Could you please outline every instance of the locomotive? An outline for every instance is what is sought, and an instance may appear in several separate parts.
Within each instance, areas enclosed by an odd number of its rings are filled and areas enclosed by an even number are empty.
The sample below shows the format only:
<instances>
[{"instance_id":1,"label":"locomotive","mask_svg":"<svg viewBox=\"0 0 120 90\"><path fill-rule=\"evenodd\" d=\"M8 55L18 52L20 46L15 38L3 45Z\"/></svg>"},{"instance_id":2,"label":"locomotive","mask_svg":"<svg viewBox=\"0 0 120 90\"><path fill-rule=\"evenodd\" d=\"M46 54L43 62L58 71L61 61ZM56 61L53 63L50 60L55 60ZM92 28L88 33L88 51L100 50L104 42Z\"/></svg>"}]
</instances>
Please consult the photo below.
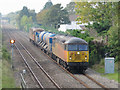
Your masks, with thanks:
<instances>
[{"instance_id":1,"label":"locomotive","mask_svg":"<svg viewBox=\"0 0 120 90\"><path fill-rule=\"evenodd\" d=\"M89 56L88 43L84 40L83 39L71 36L59 35L58 33L57 35L49 32L46 32L44 29L40 28L31 28L29 31L29 36L30 42L31 42L37 46L39 46L41 49L42 50L46 53L58 63L67 69L71 69L76 68L81 71L85 71L88 67L89 63Z\"/></svg>"}]
</instances>

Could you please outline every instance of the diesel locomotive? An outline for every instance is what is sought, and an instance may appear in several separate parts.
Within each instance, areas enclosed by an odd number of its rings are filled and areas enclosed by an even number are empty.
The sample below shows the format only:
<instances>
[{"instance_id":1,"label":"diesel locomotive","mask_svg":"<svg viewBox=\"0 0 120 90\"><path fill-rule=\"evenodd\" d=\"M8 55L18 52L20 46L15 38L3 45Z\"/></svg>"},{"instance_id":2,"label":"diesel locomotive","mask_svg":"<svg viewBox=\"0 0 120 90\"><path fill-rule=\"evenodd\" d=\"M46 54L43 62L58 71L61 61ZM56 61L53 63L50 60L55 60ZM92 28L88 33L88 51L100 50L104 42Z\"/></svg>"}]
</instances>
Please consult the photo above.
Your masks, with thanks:
<instances>
[{"instance_id":1,"label":"diesel locomotive","mask_svg":"<svg viewBox=\"0 0 120 90\"><path fill-rule=\"evenodd\" d=\"M60 34L56 35L52 33L48 32L47 32L44 30L40 28L31 28L29 31L29 38L31 42L37 46L39 46L41 49L42 50L50 56L58 63L65 67L65 68L70 69L75 68L81 71L85 71L88 67L89 63L89 56L88 43L84 40L83 39L71 36L59 35Z\"/></svg>"}]
</instances>

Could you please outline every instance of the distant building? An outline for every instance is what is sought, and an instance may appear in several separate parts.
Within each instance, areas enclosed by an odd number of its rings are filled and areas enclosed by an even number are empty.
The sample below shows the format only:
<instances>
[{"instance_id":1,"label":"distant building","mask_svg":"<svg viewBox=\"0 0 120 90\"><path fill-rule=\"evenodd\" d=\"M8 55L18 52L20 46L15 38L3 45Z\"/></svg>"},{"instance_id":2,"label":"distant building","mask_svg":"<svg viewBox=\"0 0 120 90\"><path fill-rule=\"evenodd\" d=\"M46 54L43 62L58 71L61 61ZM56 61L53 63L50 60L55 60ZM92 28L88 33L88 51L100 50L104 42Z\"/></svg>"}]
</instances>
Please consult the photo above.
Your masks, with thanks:
<instances>
[{"instance_id":1,"label":"distant building","mask_svg":"<svg viewBox=\"0 0 120 90\"><path fill-rule=\"evenodd\" d=\"M61 24L59 29L58 30L58 31L62 31L65 32L67 30L76 30L74 29L82 30L86 29L85 26L85 25L89 25L86 23L78 24L82 22L75 21L77 20L75 19L79 16L77 15L71 15L70 14L69 19L71 22L71 24ZM92 24L92 22L89 23Z\"/></svg>"},{"instance_id":2,"label":"distant building","mask_svg":"<svg viewBox=\"0 0 120 90\"><path fill-rule=\"evenodd\" d=\"M57 30L65 32L67 30L76 30L74 29L82 30L82 29L78 24L77 25L75 21L72 21L71 24L61 24L59 29Z\"/></svg>"},{"instance_id":3,"label":"distant building","mask_svg":"<svg viewBox=\"0 0 120 90\"><path fill-rule=\"evenodd\" d=\"M79 15L71 15L70 14L69 19L71 22L71 24L61 24L59 29L57 30L65 32L67 30L75 30L76 29L81 30L85 29L85 25L88 25L86 24L78 24L78 21L75 21L78 16Z\"/></svg>"}]
</instances>

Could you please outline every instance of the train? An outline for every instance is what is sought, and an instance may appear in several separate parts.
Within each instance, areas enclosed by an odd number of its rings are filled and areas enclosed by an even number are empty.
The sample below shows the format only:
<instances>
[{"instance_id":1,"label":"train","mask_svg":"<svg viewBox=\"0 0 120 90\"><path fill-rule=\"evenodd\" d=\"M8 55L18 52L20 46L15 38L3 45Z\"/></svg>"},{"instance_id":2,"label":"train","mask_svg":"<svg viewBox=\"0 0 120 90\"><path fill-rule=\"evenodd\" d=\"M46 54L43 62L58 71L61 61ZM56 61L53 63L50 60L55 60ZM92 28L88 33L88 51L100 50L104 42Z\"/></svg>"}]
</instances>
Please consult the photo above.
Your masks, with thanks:
<instances>
[{"instance_id":1,"label":"train","mask_svg":"<svg viewBox=\"0 0 120 90\"><path fill-rule=\"evenodd\" d=\"M29 38L30 42L31 42L35 45L37 46L47 54L58 63L64 67L64 68L69 69L76 69L83 72L84 71L88 68L89 62L89 54L88 43L84 40L83 39L72 36L57 34L53 34L55 33L48 32L41 28L30 28L29 31Z\"/></svg>"}]
</instances>

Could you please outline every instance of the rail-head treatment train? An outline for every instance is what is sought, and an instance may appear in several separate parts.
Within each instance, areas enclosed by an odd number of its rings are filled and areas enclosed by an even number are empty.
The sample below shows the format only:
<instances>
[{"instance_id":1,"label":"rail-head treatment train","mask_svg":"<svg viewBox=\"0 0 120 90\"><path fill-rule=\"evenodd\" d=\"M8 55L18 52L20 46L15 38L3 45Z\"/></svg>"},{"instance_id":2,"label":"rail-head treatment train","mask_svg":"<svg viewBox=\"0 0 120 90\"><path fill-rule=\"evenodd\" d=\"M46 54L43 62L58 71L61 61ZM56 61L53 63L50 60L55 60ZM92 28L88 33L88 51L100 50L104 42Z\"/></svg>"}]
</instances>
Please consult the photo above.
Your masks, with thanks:
<instances>
[{"instance_id":1,"label":"rail-head treatment train","mask_svg":"<svg viewBox=\"0 0 120 90\"><path fill-rule=\"evenodd\" d=\"M85 71L87 69L89 61L89 57L88 44L86 41L80 38L75 37L71 36L59 35L52 34L54 33L47 32L44 30L40 28L31 28L29 31L29 36L30 42L31 42L37 46L39 46L41 49L42 50L49 55L57 62L62 65L66 68L71 68L76 67L81 71Z\"/></svg>"}]
</instances>

